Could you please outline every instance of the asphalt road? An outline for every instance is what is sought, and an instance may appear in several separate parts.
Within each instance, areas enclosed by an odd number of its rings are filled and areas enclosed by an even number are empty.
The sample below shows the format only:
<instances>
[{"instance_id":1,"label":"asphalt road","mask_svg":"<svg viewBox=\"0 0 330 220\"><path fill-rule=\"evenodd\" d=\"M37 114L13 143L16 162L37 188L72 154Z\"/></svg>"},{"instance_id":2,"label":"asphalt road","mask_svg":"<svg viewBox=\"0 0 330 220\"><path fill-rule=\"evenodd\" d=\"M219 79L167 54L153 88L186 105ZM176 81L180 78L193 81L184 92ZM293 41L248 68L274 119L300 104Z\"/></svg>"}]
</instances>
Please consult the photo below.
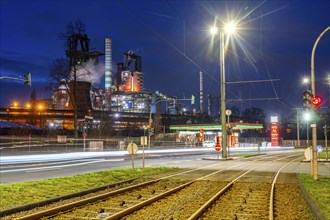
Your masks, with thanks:
<instances>
[{"instance_id":1,"label":"asphalt road","mask_svg":"<svg viewBox=\"0 0 330 220\"><path fill-rule=\"evenodd\" d=\"M51 178L66 176L119 168L132 167L132 157L125 151L111 151L107 152L86 152L64 153L40 154L23 153L19 155L5 156L0 156L0 180L2 184ZM233 163L239 163L239 159L227 161L221 160L221 153L217 153L211 148L195 148L191 149L178 148L174 149L145 151L145 167L162 166L186 168L196 168L200 166L217 163L223 168ZM279 147L277 148L263 148L260 152L264 154L283 154L283 156L295 152L299 153L303 156L303 150L285 147ZM290 167L287 172L301 172L310 173L310 163L300 163ZM235 154L248 153L258 153L258 148L246 148L244 149L235 149L231 150L231 155L235 158ZM320 175L330 175L330 163L319 163L319 170ZM142 167L142 151L139 151L134 160L134 165L137 169ZM270 170L272 167L262 167L261 165L260 170Z\"/></svg>"}]
</instances>

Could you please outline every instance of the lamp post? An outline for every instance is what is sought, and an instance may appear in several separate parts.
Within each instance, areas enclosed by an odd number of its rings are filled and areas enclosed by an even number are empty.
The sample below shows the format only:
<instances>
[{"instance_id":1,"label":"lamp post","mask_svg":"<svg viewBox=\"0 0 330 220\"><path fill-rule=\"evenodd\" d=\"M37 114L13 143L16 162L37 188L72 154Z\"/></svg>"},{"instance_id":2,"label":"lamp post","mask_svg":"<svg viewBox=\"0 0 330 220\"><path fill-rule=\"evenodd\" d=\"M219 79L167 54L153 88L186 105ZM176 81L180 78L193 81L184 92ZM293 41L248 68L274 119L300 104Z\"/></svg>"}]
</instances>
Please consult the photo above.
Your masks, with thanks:
<instances>
[{"instance_id":1,"label":"lamp post","mask_svg":"<svg viewBox=\"0 0 330 220\"><path fill-rule=\"evenodd\" d=\"M222 158L227 158L227 136L226 117L226 113L225 115L226 107L225 86L226 81L225 78L225 48L224 37L225 31L228 35L229 34L233 33L235 30L235 25L233 22L229 23L223 28L219 30L220 38L219 36L220 48L220 91L221 95L220 106L221 112L222 142ZM216 34L218 31L218 29L214 27L210 30L212 34Z\"/></svg>"},{"instance_id":2,"label":"lamp post","mask_svg":"<svg viewBox=\"0 0 330 220\"><path fill-rule=\"evenodd\" d=\"M317 132L316 123L315 121L313 125L312 123L312 141L313 155L312 153L313 178L315 181L318 180L318 173L317 156L317 152L316 148L317 142ZM330 26L328 26L318 37L313 47L311 57L311 84L312 94L316 95L315 94L315 84L314 59L315 51L319 41L324 34L328 31L330 30Z\"/></svg>"}]
</instances>

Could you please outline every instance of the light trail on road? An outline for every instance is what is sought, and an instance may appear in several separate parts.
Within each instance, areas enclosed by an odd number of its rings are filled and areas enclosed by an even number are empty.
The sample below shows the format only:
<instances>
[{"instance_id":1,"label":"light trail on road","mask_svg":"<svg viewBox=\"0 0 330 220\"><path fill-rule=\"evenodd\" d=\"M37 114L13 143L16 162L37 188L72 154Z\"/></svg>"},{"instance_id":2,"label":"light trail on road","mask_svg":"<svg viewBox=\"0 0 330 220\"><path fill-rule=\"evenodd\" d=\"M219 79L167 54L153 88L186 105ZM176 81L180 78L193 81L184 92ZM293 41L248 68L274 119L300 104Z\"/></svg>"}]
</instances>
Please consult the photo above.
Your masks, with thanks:
<instances>
[{"instance_id":1,"label":"light trail on road","mask_svg":"<svg viewBox=\"0 0 330 220\"><path fill-rule=\"evenodd\" d=\"M51 170L60 169L67 167L81 166L84 165L96 163L109 162L115 162L122 161L125 159L107 160L103 159L99 159L97 160L96 160L88 162L78 163L63 165L52 166L52 164L46 164L48 165L44 167L32 168L28 168L5 170L0 170L0 173L19 172L25 171L28 172L32 172L47 171Z\"/></svg>"},{"instance_id":2,"label":"light trail on road","mask_svg":"<svg viewBox=\"0 0 330 220\"><path fill-rule=\"evenodd\" d=\"M64 161L68 161L81 159L85 159L105 157L120 157L131 156L127 151L101 151L99 152L82 152L68 153L42 154L28 155L4 156L0 157L0 165L18 164L31 163L41 162ZM179 153L210 152L214 152L214 148L196 148L190 149L176 148L174 149L150 150L145 150L145 154L158 154ZM259 151L273 151L292 150L295 148L291 147L261 147ZM243 148L232 148L230 152L255 151L259 149L255 147L245 147ZM142 150L138 150L137 155L141 155L143 154Z\"/></svg>"}]
</instances>

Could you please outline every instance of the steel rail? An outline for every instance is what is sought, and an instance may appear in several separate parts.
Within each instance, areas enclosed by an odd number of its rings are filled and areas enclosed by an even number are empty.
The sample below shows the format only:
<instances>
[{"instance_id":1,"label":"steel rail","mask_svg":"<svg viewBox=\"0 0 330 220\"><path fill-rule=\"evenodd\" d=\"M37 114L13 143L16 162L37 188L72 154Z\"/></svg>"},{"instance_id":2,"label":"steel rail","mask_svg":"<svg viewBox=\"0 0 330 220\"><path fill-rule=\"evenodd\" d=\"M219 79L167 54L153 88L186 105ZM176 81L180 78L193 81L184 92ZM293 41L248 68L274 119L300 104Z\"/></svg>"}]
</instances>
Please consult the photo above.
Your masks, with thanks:
<instances>
[{"instance_id":1,"label":"steel rail","mask_svg":"<svg viewBox=\"0 0 330 220\"><path fill-rule=\"evenodd\" d=\"M287 163L280 168L277 172L274 178L272 183L271 190L269 206L269 219L272 220L274 219L274 197L275 185L278 177L283 168L295 161L301 158L301 157L298 158L293 160Z\"/></svg>"},{"instance_id":2,"label":"steel rail","mask_svg":"<svg viewBox=\"0 0 330 220\"><path fill-rule=\"evenodd\" d=\"M181 185L177 187L165 192L161 194L144 201L128 208L114 214L104 219L105 220L112 220L119 219L136 211L150 204L168 196L190 185L196 181L197 180L194 180L187 183Z\"/></svg>"},{"instance_id":3,"label":"steel rail","mask_svg":"<svg viewBox=\"0 0 330 220\"><path fill-rule=\"evenodd\" d=\"M225 171L223 170L219 170L212 173L206 175L190 182L177 187L162 194L161 194L142 202L128 208L112 215L104 219L107 220L112 220L119 219L143 208L150 204L166 197L177 192L178 191L190 185L198 180L201 180L207 178L220 172ZM234 168L238 166L243 166L248 162L241 164L237 164L230 167L228 168ZM251 171L248 171L242 174L233 181L237 180L246 174ZM224 191L228 190L226 189L231 187L229 183L225 188L220 191L226 192ZM284 158L279 158L274 161L279 160ZM257 161L261 159L257 159L253 161ZM293 157L291 156L293 155L289 156L287 157Z\"/></svg>"},{"instance_id":4,"label":"steel rail","mask_svg":"<svg viewBox=\"0 0 330 220\"><path fill-rule=\"evenodd\" d=\"M188 173L208 168L219 165L219 160L216 163L209 165L190 170L180 172L162 177L155 180L149 181L132 186L126 187L121 189L95 196L89 198L74 202L63 205L49 209L45 210L32 214L19 218L17 219L34 219L43 217L53 215L61 211L61 212L69 210L75 207L81 206L88 203L94 202L98 200L102 199L130 190L137 188L142 187L149 184L155 183L161 180ZM30 209L35 208L36 204L39 208L39 204L46 205L50 203L46 201L52 201L53 199L43 201L39 202L30 204L19 207L12 208L21 211L27 211L26 208ZM197 180L213 175L220 172L225 170L220 170L196 179ZM229 167L229 169L239 166L244 166L245 164L239 164ZM264 159L266 157L262 157L252 161L256 161ZM268 157L277 157L277 154ZM17 211L9 213L14 215ZM8 215L7 209L2 211L6 211L6 215ZM244 158L241 160L248 159L249 158ZM62 198L61 196L56 198ZM121 184L118 183L114 185ZM92 191L96 189L91 189ZM74 194L81 193L79 192ZM66 199L68 198L63 198Z\"/></svg>"},{"instance_id":5,"label":"steel rail","mask_svg":"<svg viewBox=\"0 0 330 220\"><path fill-rule=\"evenodd\" d=\"M91 193L92 193L114 187L122 184L129 183L133 182L136 179L131 179L127 180L102 186L82 191L69 194L45 200L27 204L25 205L7 209L3 210L0 211L0 217L3 217L7 215L11 215L20 212L33 209L34 208L47 205L55 202L85 195Z\"/></svg>"},{"instance_id":6,"label":"steel rail","mask_svg":"<svg viewBox=\"0 0 330 220\"><path fill-rule=\"evenodd\" d=\"M199 218L208 208L210 208L213 203L218 200L220 196L221 196L231 188L234 184L238 180L247 174L254 170L259 166L257 165L251 169L245 172L236 178L232 181L230 183L217 193L209 200L199 209L192 215L189 218L189 220L195 220ZM263 165L266 165L270 163L272 163L279 160L285 159L291 157L296 156L298 155L291 155L283 158L279 158L269 162L268 162ZM291 163L292 161L288 162ZM297 160L296 158L295 160Z\"/></svg>"},{"instance_id":7,"label":"steel rail","mask_svg":"<svg viewBox=\"0 0 330 220\"><path fill-rule=\"evenodd\" d=\"M27 211L37 207L45 206L55 202L85 195L109 188L119 185L124 183L133 182L134 178L130 180L123 181L116 183L107 185L94 188L74 193L45 200L31 203L25 205L7 209L3 210L0 211L0 217L3 217L8 215L12 215L16 213L21 212ZM169 178L180 175L208 168L218 165L218 162L213 164L197 168L190 170L185 171L176 173L162 177L154 181L158 181L164 179Z\"/></svg>"},{"instance_id":8,"label":"steel rail","mask_svg":"<svg viewBox=\"0 0 330 220\"><path fill-rule=\"evenodd\" d=\"M110 192L84 199L74 202L49 209L25 216L17 219L22 220L27 220L38 219L47 216L53 215L60 212L66 211L73 208L97 201L123 192L131 190L151 184L155 183L159 181L159 179L155 180L149 181L120 189Z\"/></svg>"}]
</instances>

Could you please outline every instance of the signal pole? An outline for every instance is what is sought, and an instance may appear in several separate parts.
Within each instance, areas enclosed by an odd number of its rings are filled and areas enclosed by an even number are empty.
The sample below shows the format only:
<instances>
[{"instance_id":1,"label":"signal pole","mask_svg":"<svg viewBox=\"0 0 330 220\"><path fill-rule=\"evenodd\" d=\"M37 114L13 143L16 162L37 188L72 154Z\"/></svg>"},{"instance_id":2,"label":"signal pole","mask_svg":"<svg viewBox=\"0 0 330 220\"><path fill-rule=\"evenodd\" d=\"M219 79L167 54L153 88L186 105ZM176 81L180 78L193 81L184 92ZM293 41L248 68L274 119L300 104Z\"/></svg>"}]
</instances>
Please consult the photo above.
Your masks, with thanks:
<instances>
[{"instance_id":1,"label":"signal pole","mask_svg":"<svg viewBox=\"0 0 330 220\"><path fill-rule=\"evenodd\" d=\"M317 154L316 148L317 140L317 131L316 122L313 124L311 124L312 130L312 143L313 153L312 157L313 171L313 177L314 181L317 181L318 179L318 173ZM330 26L328 26L319 36L316 41L314 45L312 50L311 61L311 82L312 94L316 95L315 94L315 84L314 59L316 47L317 46L319 41L324 34L328 31L330 30Z\"/></svg>"},{"instance_id":2,"label":"signal pole","mask_svg":"<svg viewBox=\"0 0 330 220\"><path fill-rule=\"evenodd\" d=\"M24 84L28 86L31 86L32 81L31 78L31 73L27 73L29 74L24 75L24 79L23 79L20 77L14 77L4 76L0 76L0 79L10 79L15 80L24 81Z\"/></svg>"}]
</instances>

